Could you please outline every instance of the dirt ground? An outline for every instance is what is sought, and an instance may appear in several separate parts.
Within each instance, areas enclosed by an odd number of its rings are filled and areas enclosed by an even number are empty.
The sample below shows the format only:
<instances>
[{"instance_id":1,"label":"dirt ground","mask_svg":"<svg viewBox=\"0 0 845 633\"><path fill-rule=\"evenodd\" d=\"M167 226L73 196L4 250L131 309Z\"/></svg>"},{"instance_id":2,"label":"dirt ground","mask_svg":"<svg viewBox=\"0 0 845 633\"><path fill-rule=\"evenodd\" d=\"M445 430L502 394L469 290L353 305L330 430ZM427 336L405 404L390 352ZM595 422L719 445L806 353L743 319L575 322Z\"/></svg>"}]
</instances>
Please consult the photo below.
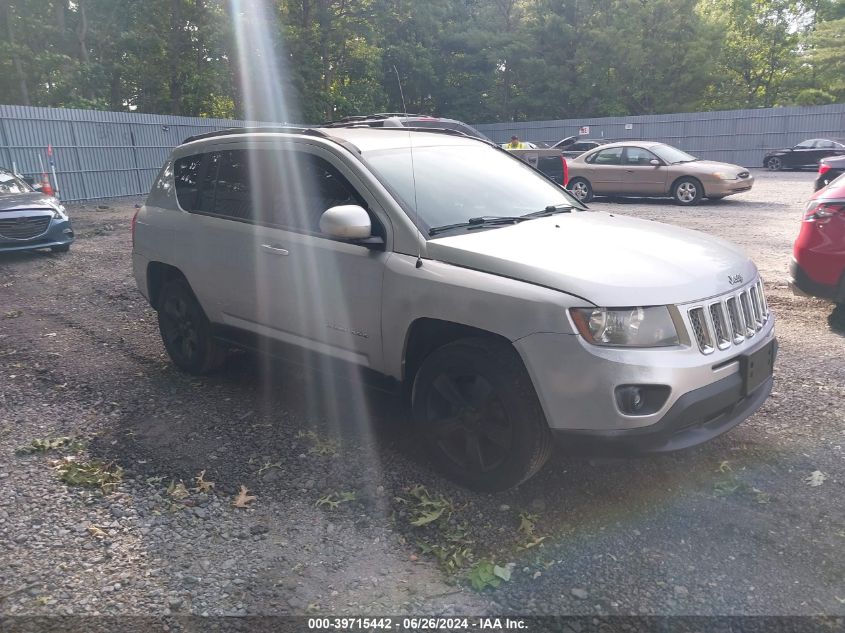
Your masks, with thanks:
<instances>
[{"instance_id":1,"label":"dirt ground","mask_svg":"<svg viewBox=\"0 0 845 633\"><path fill-rule=\"evenodd\" d=\"M163 352L153 312L136 290L131 273L129 224L136 200L69 207L78 238L69 255L39 253L0 255L0 614L173 614L226 615L300 613L694 614L845 615L845 360L845 319L826 301L791 296L783 280L813 174L757 172L752 193L683 209L663 201L598 199L590 207L707 231L743 245L762 272L781 347L772 397L757 414L727 435L696 449L660 457L609 460L557 454L538 476L511 493L484 496L460 489L431 471L409 430L407 408L401 397L318 371L238 354L222 373L198 379L176 372ZM119 481L105 488L72 486L59 479L67 457L124 469ZM510 580L477 592L467 579L474 560L510 571ZM68 436L75 442L43 451L15 452L35 440ZM442 510L440 518L424 526L414 526L425 508ZM254 497L241 508L231 505L242 484Z\"/></svg>"}]
</instances>

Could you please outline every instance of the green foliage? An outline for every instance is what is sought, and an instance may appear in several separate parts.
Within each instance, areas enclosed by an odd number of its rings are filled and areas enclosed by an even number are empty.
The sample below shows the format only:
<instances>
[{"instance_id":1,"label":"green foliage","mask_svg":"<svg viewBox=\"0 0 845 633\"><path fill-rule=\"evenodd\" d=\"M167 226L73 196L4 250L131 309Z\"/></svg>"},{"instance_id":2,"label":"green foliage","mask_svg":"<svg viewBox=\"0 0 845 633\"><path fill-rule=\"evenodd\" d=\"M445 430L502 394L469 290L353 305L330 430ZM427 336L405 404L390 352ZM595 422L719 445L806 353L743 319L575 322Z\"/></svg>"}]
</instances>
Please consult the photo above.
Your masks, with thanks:
<instances>
[{"instance_id":1,"label":"green foliage","mask_svg":"<svg viewBox=\"0 0 845 633\"><path fill-rule=\"evenodd\" d=\"M79 450L84 447L84 441L65 436L53 438L42 438L33 439L29 445L22 446L16 449L15 453L19 455L23 455L60 449Z\"/></svg>"},{"instance_id":2,"label":"green foliage","mask_svg":"<svg viewBox=\"0 0 845 633\"><path fill-rule=\"evenodd\" d=\"M507 567L502 567L495 564L491 560L484 559L476 563L467 573L467 577L475 590L482 591L487 588L498 588L502 583L510 580L510 569Z\"/></svg>"},{"instance_id":3,"label":"green foliage","mask_svg":"<svg viewBox=\"0 0 845 633\"><path fill-rule=\"evenodd\" d=\"M352 114L403 110L400 83L408 111L449 116L471 122L637 114L793 104L818 104L845 100L845 1L837 0L604 0L595 3L572 0L279 0L234 3L223 0L20 0L0 2L0 94L4 103L59 107L87 108L315 123Z\"/></svg>"},{"instance_id":4,"label":"green foliage","mask_svg":"<svg viewBox=\"0 0 845 633\"><path fill-rule=\"evenodd\" d=\"M107 464L98 460L80 461L70 457L66 457L54 463L61 480L70 485L97 487L101 488L105 493L110 492L122 481L123 471L121 467L113 464Z\"/></svg>"}]
</instances>

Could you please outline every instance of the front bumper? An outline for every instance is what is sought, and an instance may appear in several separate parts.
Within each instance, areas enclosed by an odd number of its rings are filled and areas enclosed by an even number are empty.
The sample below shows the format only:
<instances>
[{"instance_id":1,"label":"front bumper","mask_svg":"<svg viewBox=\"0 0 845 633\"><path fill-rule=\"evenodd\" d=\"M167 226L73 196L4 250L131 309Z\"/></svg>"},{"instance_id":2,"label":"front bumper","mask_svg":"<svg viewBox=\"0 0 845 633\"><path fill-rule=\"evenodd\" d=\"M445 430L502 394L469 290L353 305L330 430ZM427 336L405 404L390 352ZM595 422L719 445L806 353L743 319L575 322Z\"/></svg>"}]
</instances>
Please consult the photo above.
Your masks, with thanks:
<instances>
[{"instance_id":1,"label":"front bumper","mask_svg":"<svg viewBox=\"0 0 845 633\"><path fill-rule=\"evenodd\" d=\"M810 296L828 299L839 300L845 300L845 292L840 293L838 288L834 285L823 284L813 280L797 262L796 260L792 259L789 265L789 275L787 279L789 287L794 294L801 296Z\"/></svg>"},{"instance_id":2,"label":"front bumper","mask_svg":"<svg viewBox=\"0 0 845 633\"><path fill-rule=\"evenodd\" d=\"M575 431L557 430L553 432L555 441L564 447L599 445L604 453L643 454L670 452L689 448L706 442L734 428L760 408L771 392L773 381L771 377L750 394L743 396L743 384L740 374L733 375L687 393L680 397L659 422L649 427L617 431Z\"/></svg>"},{"instance_id":3,"label":"front bumper","mask_svg":"<svg viewBox=\"0 0 845 633\"><path fill-rule=\"evenodd\" d=\"M9 252L27 251L69 245L73 243L75 238L71 223L69 219L56 218L51 220L46 231L41 234L29 239L8 239L0 235L0 253Z\"/></svg>"},{"instance_id":4,"label":"front bumper","mask_svg":"<svg viewBox=\"0 0 845 633\"><path fill-rule=\"evenodd\" d=\"M760 407L770 391L772 381L770 376L747 396L744 392L742 368L746 358L769 345L776 346L773 317L770 313L762 328L740 345L702 355L696 345L686 344L664 349L632 349L601 347L589 344L578 335L538 333L518 340L514 343L526 366L552 432L563 437L582 436L624 444L637 450L659 451L676 450L706 441L734 427ZM662 389L666 399L645 413L624 413L617 394L628 385Z\"/></svg>"},{"instance_id":5,"label":"front bumper","mask_svg":"<svg viewBox=\"0 0 845 633\"><path fill-rule=\"evenodd\" d=\"M716 196L721 197L745 192L751 190L754 183L754 177L750 175L746 178L734 180L716 180L705 183L705 196Z\"/></svg>"}]
</instances>

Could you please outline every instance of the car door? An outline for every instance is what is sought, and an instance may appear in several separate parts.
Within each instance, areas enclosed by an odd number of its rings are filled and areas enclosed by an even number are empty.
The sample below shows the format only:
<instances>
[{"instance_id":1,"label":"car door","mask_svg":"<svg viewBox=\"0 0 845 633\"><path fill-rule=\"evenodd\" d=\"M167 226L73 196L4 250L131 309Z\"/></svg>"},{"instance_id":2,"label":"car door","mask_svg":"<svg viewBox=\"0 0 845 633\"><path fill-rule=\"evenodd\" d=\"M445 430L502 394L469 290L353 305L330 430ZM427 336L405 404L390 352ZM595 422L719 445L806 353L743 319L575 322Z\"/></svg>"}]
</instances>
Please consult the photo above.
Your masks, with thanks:
<instances>
[{"instance_id":1,"label":"car door","mask_svg":"<svg viewBox=\"0 0 845 633\"><path fill-rule=\"evenodd\" d=\"M801 167L815 165L817 161L815 148L817 139L809 139L794 146L790 152L783 157L786 166L793 167Z\"/></svg>"},{"instance_id":2,"label":"car door","mask_svg":"<svg viewBox=\"0 0 845 633\"><path fill-rule=\"evenodd\" d=\"M623 147L614 147L600 150L586 158L586 166L587 177L595 193L606 194L623 193L623 179L624 169L622 165L622 159Z\"/></svg>"},{"instance_id":3,"label":"car door","mask_svg":"<svg viewBox=\"0 0 845 633\"><path fill-rule=\"evenodd\" d=\"M381 293L384 264L389 252L384 246L385 222L376 219L374 231L382 236L382 243L376 247L326 238L319 233L319 217L325 209L338 204L361 203L371 207L339 170L318 154L320 149L296 144L269 143L233 144L211 154L217 173L213 194L205 194L204 222L208 223L202 245L196 245L207 268L206 278L214 285L223 324L377 369L382 363L381 336Z\"/></svg>"},{"instance_id":4,"label":"car door","mask_svg":"<svg viewBox=\"0 0 845 633\"><path fill-rule=\"evenodd\" d=\"M269 147L253 151L263 155L259 168L268 183L263 195L262 238L256 245L260 264L259 269L261 307L257 316L263 332L275 338L366 366L378 369L382 362L381 327L382 284L390 237L386 217L353 174L327 150L304 142L282 151ZM319 225L321 215L327 208L346 204L356 204L368 209L378 243L370 244L333 239L321 233Z\"/></svg>"},{"instance_id":5,"label":"car door","mask_svg":"<svg viewBox=\"0 0 845 633\"><path fill-rule=\"evenodd\" d=\"M667 191L668 168L655 154L641 147L626 146L621 160L624 168L623 180L625 193L649 196L664 195ZM661 164L657 166L651 164L651 160L658 160Z\"/></svg>"}]
</instances>

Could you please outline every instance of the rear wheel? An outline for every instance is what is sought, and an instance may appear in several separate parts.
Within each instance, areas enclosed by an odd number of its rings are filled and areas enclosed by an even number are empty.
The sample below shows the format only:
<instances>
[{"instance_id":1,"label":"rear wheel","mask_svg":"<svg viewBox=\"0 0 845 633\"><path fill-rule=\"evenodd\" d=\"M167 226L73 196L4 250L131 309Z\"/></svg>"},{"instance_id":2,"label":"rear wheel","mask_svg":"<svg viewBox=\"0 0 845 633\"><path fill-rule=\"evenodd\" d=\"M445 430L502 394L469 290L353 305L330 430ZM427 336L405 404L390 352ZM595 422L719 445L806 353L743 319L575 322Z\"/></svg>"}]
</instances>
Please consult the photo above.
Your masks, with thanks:
<instances>
[{"instance_id":1,"label":"rear wheel","mask_svg":"<svg viewBox=\"0 0 845 633\"><path fill-rule=\"evenodd\" d=\"M673 186L672 190L673 196L677 204L688 206L697 204L700 200L703 194L703 189L699 181L693 178L688 177L684 177L677 180Z\"/></svg>"},{"instance_id":2,"label":"rear wheel","mask_svg":"<svg viewBox=\"0 0 845 633\"><path fill-rule=\"evenodd\" d=\"M569 181L567 187L572 194L581 202L588 203L593 199L593 190L588 180L578 177Z\"/></svg>"},{"instance_id":3,"label":"rear wheel","mask_svg":"<svg viewBox=\"0 0 845 633\"><path fill-rule=\"evenodd\" d=\"M783 160L779 157L770 157L766 162L766 168L772 171L778 171L783 169Z\"/></svg>"},{"instance_id":4,"label":"rear wheel","mask_svg":"<svg viewBox=\"0 0 845 633\"><path fill-rule=\"evenodd\" d=\"M225 359L225 350L211 335L210 323L186 281L178 278L167 283L162 289L159 299L158 318L160 333L165 347L174 364L185 372L192 374L204 374L220 367Z\"/></svg>"},{"instance_id":5,"label":"rear wheel","mask_svg":"<svg viewBox=\"0 0 845 633\"><path fill-rule=\"evenodd\" d=\"M548 459L551 451L551 435L531 381L515 350L508 343L478 338L469 338L450 343L432 352L424 361L414 381L412 400L413 414L435 463L448 476L459 483L475 490L500 491L516 486L536 473Z\"/></svg>"}]
</instances>

